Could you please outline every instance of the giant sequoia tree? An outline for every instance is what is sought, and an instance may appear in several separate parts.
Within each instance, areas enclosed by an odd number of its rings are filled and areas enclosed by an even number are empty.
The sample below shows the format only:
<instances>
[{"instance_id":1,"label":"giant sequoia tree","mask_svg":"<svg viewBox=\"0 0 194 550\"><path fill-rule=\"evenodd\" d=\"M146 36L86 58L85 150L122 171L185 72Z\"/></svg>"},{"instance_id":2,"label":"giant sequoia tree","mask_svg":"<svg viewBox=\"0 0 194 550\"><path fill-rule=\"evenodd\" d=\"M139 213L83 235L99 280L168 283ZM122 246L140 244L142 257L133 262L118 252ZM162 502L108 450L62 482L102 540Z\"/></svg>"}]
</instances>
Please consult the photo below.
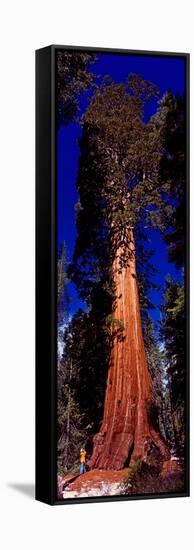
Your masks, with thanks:
<instances>
[{"instance_id":1,"label":"giant sequoia tree","mask_svg":"<svg viewBox=\"0 0 194 550\"><path fill-rule=\"evenodd\" d=\"M109 364L103 418L99 431L94 438L93 453L90 462L90 467L120 469L128 460L145 459L153 443L159 448L163 457L168 456L168 449L165 442L153 425L150 413L152 401L152 385L148 370L143 337L136 266L136 241L139 224L147 228L154 226L164 231L171 208L159 174L159 165L164 145L163 126L166 115L166 106L161 105L159 111L147 125L144 121L144 107L157 93L156 87L137 75L129 75L127 84L104 83L95 94L88 110L84 117L84 123L78 181L78 188L80 199L77 210L77 225L78 233L71 275L80 290L80 295L85 298L92 310L96 294L103 303L105 296L108 307L105 325L109 328Z\"/></svg>"}]
</instances>

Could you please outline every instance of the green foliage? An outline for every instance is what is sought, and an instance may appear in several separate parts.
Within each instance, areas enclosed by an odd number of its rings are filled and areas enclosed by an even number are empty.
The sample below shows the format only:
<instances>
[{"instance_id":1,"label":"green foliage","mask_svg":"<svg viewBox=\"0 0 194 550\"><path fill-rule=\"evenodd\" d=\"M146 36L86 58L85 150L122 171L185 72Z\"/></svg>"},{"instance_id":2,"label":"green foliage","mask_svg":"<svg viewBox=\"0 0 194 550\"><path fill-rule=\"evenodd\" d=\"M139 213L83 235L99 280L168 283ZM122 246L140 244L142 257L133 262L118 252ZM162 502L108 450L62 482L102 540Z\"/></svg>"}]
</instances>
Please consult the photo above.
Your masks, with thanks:
<instances>
[{"instance_id":1,"label":"green foliage","mask_svg":"<svg viewBox=\"0 0 194 550\"><path fill-rule=\"evenodd\" d=\"M183 453L184 445L184 423L186 389L185 382L186 378L185 367L185 324L184 293L184 281L180 284L173 280L169 277L166 282L166 287L164 295L164 303L162 309L161 335L165 343L165 356L167 367L171 407L174 429L176 448L179 453Z\"/></svg>"},{"instance_id":2,"label":"green foliage","mask_svg":"<svg viewBox=\"0 0 194 550\"><path fill-rule=\"evenodd\" d=\"M117 248L121 247L121 264L126 266L131 254L130 229L143 220L144 225L148 224L160 227L160 220L163 202L156 183L151 181L148 176L148 164L151 172L157 171L158 161L155 151L156 139L148 148L150 129L143 121L143 111L146 103L158 93L155 86L143 80L137 75L129 75L127 83L123 84L103 83L100 89L96 90L89 107L83 118L83 133L80 145L81 152L77 185L79 196L79 203L77 207L77 239L72 267L70 274L80 291L80 295L90 303L93 290L98 284L110 298L114 293L111 271ZM157 135L157 143L161 142ZM152 134L154 134L152 122Z\"/></svg>"},{"instance_id":3,"label":"green foliage","mask_svg":"<svg viewBox=\"0 0 194 550\"><path fill-rule=\"evenodd\" d=\"M129 467L129 476L130 478L134 476L132 475L136 475L134 474L141 469L142 461L143 460L137 459L136 459L133 464L130 464Z\"/></svg>"},{"instance_id":4,"label":"green foliage","mask_svg":"<svg viewBox=\"0 0 194 550\"><path fill-rule=\"evenodd\" d=\"M164 401L166 394L166 371L161 344L156 336L156 331L154 331L154 326L149 314L148 313L144 316L142 325L143 331L145 348L148 368L152 381L152 402L150 403L149 412L153 425L158 429L165 439L168 439L166 420L166 411L164 407Z\"/></svg>"},{"instance_id":5,"label":"green foliage","mask_svg":"<svg viewBox=\"0 0 194 550\"><path fill-rule=\"evenodd\" d=\"M75 373L75 369L70 357L65 356L59 364L58 369L58 381L57 404L58 409L57 413L58 425L58 466L69 470L73 465L79 461L79 450L85 442L85 434L83 428L83 416L80 412L79 408L79 404L76 400L74 383Z\"/></svg>"},{"instance_id":6,"label":"green foliage","mask_svg":"<svg viewBox=\"0 0 194 550\"><path fill-rule=\"evenodd\" d=\"M154 278L158 271L155 267L152 262L153 251L150 247L149 237L146 231L142 226L143 222L144 224L143 218L138 225L135 232L136 250L136 260L137 280L138 286L142 320L143 325L147 322L148 310L154 309L154 306L150 299L150 291L158 290L158 284L154 283Z\"/></svg>"},{"instance_id":7,"label":"green foliage","mask_svg":"<svg viewBox=\"0 0 194 550\"><path fill-rule=\"evenodd\" d=\"M151 484L155 485L155 479L157 479L159 475L159 466L157 462L157 458L155 456L151 457L146 460L141 460L139 459L129 466L127 475L125 477L124 484L127 490L131 488L133 490L128 492L137 492L135 493L142 492L138 490L139 484L143 485L143 481L147 483L151 481ZM135 487L136 491L133 491ZM126 493L127 494L128 490Z\"/></svg>"},{"instance_id":8,"label":"green foliage","mask_svg":"<svg viewBox=\"0 0 194 550\"><path fill-rule=\"evenodd\" d=\"M104 222L108 224L113 246L118 244L120 239L125 240L130 226L136 223L142 206L146 204L146 194L148 194L149 206L151 201L150 192L155 205L158 195L151 181L145 175L149 168L152 173L156 164L155 141L149 146L150 127L143 122L144 107L149 100L157 95L157 90L154 85L145 81L138 75L129 75L127 84L115 84L103 85L94 95L88 109L83 118L86 134L88 138L88 145L92 152L98 173L98 183L100 187L101 197L104 201L106 218Z\"/></svg>"},{"instance_id":9,"label":"green foliage","mask_svg":"<svg viewBox=\"0 0 194 550\"><path fill-rule=\"evenodd\" d=\"M62 50L57 50L57 92L58 122L65 125L75 120L79 109L79 95L90 87L93 81L93 76L89 69L89 65L95 62L95 56L91 54L79 52L73 52Z\"/></svg>"},{"instance_id":10,"label":"green foliage","mask_svg":"<svg viewBox=\"0 0 194 550\"><path fill-rule=\"evenodd\" d=\"M164 113L163 136L164 147L163 148L163 153L160 164L160 178L163 183L163 188L165 193L167 192L174 206L170 223L170 228L165 235L165 241L169 248L169 260L175 262L178 267L184 265L184 253L185 245L184 241L185 225L185 221L186 172L186 141L185 98L180 96L176 97L169 93L164 96L162 103L161 108Z\"/></svg>"},{"instance_id":11,"label":"green foliage","mask_svg":"<svg viewBox=\"0 0 194 550\"><path fill-rule=\"evenodd\" d=\"M102 325L95 322L95 312L83 313L80 309L74 316L64 332L64 353L58 369L58 441L59 463L65 465L68 469L72 467L79 458L79 451L81 446L86 446L87 450L90 450L93 434L99 429L99 420L102 416L104 399L105 383L107 372L108 352L107 347L107 336L102 329Z\"/></svg>"},{"instance_id":12,"label":"green foliage","mask_svg":"<svg viewBox=\"0 0 194 550\"><path fill-rule=\"evenodd\" d=\"M130 75L126 84L103 83L101 87L97 89L86 112L83 117L83 133L80 145L81 153L77 186L80 198L77 208L77 222L78 236L75 250L72 274L76 283L80 288L81 294L86 300L92 290L93 283L100 282L102 273L106 276L102 284L109 285L110 293L112 288L111 273L111 267L117 249L121 247L121 264L126 265L131 255L130 229L135 228L137 235L141 224L141 231L153 227L163 232L167 238L174 209L170 196L171 190L171 182L163 179L161 165L164 158L165 138L165 125L171 106L165 98L159 105L156 115L145 125L143 118L144 108L147 102L157 95L156 87L136 75ZM81 287L81 277L84 281Z\"/></svg>"}]
</instances>

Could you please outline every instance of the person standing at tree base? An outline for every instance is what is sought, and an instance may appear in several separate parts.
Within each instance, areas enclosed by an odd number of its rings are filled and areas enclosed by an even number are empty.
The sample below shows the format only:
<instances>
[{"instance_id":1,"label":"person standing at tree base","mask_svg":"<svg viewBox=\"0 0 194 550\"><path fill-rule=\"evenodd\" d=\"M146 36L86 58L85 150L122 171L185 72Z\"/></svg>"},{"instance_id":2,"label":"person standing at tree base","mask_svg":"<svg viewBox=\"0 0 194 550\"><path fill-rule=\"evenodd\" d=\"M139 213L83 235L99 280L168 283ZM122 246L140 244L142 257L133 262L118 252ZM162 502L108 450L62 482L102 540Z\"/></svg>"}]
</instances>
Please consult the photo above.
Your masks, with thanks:
<instances>
[{"instance_id":1,"label":"person standing at tree base","mask_svg":"<svg viewBox=\"0 0 194 550\"><path fill-rule=\"evenodd\" d=\"M82 474L86 472L86 453L85 449L81 448L80 453L80 474Z\"/></svg>"}]
</instances>

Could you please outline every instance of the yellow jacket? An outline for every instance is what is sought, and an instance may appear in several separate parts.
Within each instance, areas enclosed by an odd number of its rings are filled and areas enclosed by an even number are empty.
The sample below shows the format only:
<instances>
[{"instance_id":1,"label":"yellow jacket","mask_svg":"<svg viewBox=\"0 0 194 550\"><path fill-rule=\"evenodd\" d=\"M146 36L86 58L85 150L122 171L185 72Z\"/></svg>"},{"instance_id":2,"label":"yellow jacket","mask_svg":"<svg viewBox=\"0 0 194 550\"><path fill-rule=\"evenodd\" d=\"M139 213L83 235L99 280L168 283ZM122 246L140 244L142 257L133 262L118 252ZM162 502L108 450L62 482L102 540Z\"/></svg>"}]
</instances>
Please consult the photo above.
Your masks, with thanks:
<instances>
[{"instance_id":1,"label":"yellow jacket","mask_svg":"<svg viewBox=\"0 0 194 550\"><path fill-rule=\"evenodd\" d=\"M81 463L86 461L86 451L85 450L81 452L80 455L80 461Z\"/></svg>"}]
</instances>

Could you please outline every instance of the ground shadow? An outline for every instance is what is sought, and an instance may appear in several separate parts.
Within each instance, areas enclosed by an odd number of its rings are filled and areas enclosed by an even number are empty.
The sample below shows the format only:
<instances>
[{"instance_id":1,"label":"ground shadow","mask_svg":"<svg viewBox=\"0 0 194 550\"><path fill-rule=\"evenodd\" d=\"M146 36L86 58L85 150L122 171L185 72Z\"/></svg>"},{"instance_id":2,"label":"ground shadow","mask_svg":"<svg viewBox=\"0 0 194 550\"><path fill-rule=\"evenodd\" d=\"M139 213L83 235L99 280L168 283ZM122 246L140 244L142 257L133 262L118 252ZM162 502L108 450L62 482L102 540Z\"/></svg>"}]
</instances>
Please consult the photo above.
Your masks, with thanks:
<instances>
[{"instance_id":1,"label":"ground shadow","mask_svg":"<svg viewBox=\"0 0 194 550\"><path fill-rule=\"evenodd\" d=\"M35 497L35 488L34 484L26 483L10 483L9 482L8 487L25 495L32 499L36 498Z\"/></svg>"}]
</instances>

